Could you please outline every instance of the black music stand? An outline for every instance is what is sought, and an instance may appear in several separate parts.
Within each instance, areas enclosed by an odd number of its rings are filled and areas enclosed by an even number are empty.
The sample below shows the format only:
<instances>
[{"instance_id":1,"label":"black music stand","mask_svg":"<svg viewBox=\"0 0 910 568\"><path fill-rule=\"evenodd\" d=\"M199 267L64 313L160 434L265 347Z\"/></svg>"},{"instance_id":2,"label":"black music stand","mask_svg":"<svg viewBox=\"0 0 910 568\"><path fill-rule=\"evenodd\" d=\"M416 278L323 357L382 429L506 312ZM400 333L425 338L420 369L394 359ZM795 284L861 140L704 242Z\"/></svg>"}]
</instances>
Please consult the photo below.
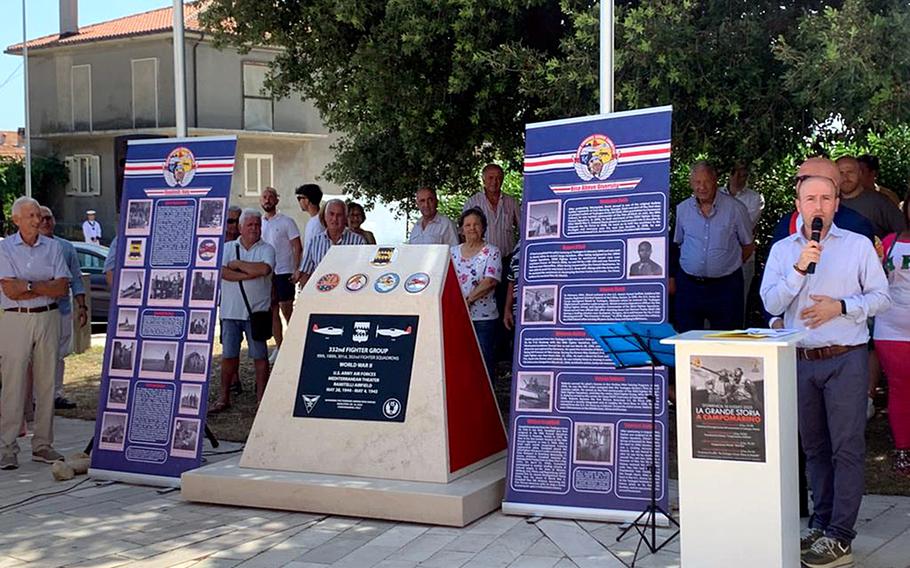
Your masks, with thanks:
<instances>
[{"instance_id":1,"label":"black music stand","mask_svg":"<svg viewBox=\"0 0 910 568\"><path fill-rule=\"evenodd\" d=\"M613 361L618 369L651 365L651 389L648 398L651 404L651 462L649 466L651 479L650 494L650 502L633 522L616 537L619 542L633 527L640 535L631 566L634 568L641 545L644 543L652 554L660 550L679 534L679 522L657 503L657 470L656 409L657 405L656 384L656 365L675 366L673 346L661 345L660 340L677 333L670 324L646 324L629 322L624 323L590 326L585 326L587 331L600 345ZM677 527L676 531L662 542L658 544L656 531L657 513L663 515L671 523Z\"/></svg>"}]
</instances>

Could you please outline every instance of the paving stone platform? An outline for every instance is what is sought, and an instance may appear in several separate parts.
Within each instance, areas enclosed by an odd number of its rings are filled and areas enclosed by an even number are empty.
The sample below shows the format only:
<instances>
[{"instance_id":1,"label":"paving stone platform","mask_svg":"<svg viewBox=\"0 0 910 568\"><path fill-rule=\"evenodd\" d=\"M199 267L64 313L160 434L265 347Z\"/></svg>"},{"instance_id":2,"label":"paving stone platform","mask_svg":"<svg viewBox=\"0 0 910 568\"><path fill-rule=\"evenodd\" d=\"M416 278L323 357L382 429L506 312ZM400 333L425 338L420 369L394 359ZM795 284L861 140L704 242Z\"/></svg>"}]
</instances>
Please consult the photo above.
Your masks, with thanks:
<instances>
[{"instance_id":1,"label":"paving stone platform","mask_svg":"<svg viewBox=\"0 0 910 568\"><path fill-rule=\"evenodd\" d=\"M23 460L18 470L0 472L0 568L74 566L109 567L200 567L385 568L435 567L444 568L485 568L508 567L539 568L620 568L630 564L636 541L631 535L618 544L619 524L543 519L533 524L522 518L493 513L461 529L361 519L189 503L181 499L179 491L163 492L154 488L84 480L84 476L63 483L53 482L49 466ZM910 497L865 496L854 546L860 568L910 568ZM57 418L57 448L65 454L81 451L92 434L93 422ZM656 555L644 555L635 565L644 568L679 567L678 538ZM82 482L76 489L54 496L40 497L19 506L2 508L36 495L63 490ZM239 444L223 443L217 451L238 450ZM31 449L26 441L19 456L28 460ZM224 459L213 455L210 460Z\"/></svg>"}]
</instances>

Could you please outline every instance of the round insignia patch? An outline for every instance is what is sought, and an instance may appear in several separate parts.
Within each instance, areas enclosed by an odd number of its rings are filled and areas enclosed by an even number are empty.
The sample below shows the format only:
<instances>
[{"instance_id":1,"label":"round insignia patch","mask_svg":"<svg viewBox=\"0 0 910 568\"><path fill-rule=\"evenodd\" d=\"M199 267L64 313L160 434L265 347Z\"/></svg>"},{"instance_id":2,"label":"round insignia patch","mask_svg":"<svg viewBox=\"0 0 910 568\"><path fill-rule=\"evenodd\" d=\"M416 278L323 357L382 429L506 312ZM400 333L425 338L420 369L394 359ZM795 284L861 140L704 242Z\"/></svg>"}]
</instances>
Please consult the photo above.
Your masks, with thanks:
<instances>
[{"instance_id":1,"label":"round insignia patch","mask_svg":"<svg viewBox=\"0 0 910 568\"><path fill-rule=\"evenodd\" d=\"M378 277L374 285L375 292L386 293L395 289L398 285L400 281L400 278L398 274L392 272L388 272Z\"/></svg>"},{"instance_id":2,"label":"round insignia patch","mask_svg":"<svg viewBox=\"0 0 910 568\"><path fill-rule=\"evenodd\" d=\"M362 273L358 273L353 275L347 279L345 286L348 291L355 292L359 291L364 288L367 284L369 279L367 275Z\"/></svg>"},{"instance_id":3,"label":"round insignia patch","mask_svg":"<svg viewBox=\"0 0 910 568\"><path fill-rule=\"evenodd\" d=\"M217 243L213 238L201 239L198 245L198 258L204 261L210 261L215 257L217 250Z\"/></svg>"},{"instance_id":4,"label":"round insignia patch","mask_svg":"<svg viewBox=\"0 0 910 568\"><path fill-rule=\"evenodd\" d=\"M582 180L589 181L593 179L605 180L613 173L617 165L617 154L615 146L610 138L602 134L595 134L585 138L579 146L573 159L573 166L577 174Z\"/></svg>"},{"instance_id":5,"label":"round insignia patch","mask_svg":"<svg viewBox=\"0 0 910 568\"><path fill-rule=\"evenodd\" d=\"M386 418L390 419L394 419L401 411L401 402L394 398L390 398L385 401L382 408L383 413Z\"/></svg>"},{"instance_id":6,"label":"round insignia patch","mask_svg":"<svg viewBox=\"0 0 910 568\"><path fill-rule=\"evenodd\" d=\"M430 279L429 275L427 273L419 272L411 275L406 279L404 286L406 291L410 293L418 293L424 290L428 286Z\"/></svg>"},{"instance_id":7,"label":"round insignia patch","mask_svg":"<svg viewBox=\"0 0 910 568\"><path fill-rule=\"evenodd\" d=\"M335 273L327 273L320 277L316 284L317 291L326 292L333 290L340 282L340 276Z\"/></svg>"},{"instance_id":8,"label":"round insignia patch","mask_svg":"<svg viewBox=\"0 0 910 568\"><path fill-rule=\"evenodd\" d=\"M185 187L191 182L195 174L197 165L193 153L187 148L181 146L176 148L170 152L165 161L163 169L163 173L166 183L171 187Z\"/></svg>"}]
</instances>

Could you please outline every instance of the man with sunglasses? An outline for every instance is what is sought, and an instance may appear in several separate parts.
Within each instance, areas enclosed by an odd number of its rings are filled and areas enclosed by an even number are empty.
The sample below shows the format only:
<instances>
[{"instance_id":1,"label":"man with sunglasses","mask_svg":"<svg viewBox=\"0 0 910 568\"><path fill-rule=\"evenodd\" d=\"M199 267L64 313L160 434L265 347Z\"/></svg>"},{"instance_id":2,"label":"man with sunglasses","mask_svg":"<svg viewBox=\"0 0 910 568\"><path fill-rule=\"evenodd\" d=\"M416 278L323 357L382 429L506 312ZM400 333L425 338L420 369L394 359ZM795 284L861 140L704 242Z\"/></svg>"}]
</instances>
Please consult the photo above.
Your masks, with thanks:
<instances>
[{"instance_id":1,"label":"man with sunglasses","mask_svg":"<svg viewBox=\"0 0 910 568\"><path fill-rule=\"evenodd\" d=\"M832 220L838 207L841 173L833 162L824 158L810 158L800 166L796 180L796 205L799 215L797 232L776 243L770 252L760 290L767 312L783 315L785 328L806 330L797 347L797 381L800 435L805 452L814 508L808 527L801 538L802 564L810 568L827 568L852 565L853 560L851 544L856 535L854 528L864 488L867 364L866 346L869 336L866 320L889 307L888 284L874 247L866 237L837 227ZM821 219L820 239L813 240L811 228L816 218Z\"/></svg>"},{"instance_id":2,"label":"man with sunglasses","mask_svg":"<svg viewBox=\"0 0 910 568\"><path fill-rule=\"evenodd\" d=\"M240 235L239 220L242 210L239 206L231 205L228 210L225 228L225 242L229 242L237 239Z\"/></svg>"}]
</instances>

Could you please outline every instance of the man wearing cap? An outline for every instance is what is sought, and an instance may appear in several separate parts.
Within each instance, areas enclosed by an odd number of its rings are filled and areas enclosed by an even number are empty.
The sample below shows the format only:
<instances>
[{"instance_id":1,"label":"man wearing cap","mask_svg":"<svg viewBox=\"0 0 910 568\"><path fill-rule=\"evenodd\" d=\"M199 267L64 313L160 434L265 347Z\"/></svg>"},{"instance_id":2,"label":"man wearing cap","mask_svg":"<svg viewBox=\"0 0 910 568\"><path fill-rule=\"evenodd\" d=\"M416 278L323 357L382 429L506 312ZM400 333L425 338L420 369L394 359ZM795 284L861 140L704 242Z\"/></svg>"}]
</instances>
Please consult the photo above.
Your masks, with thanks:
<instances>
[{"instance_id":1,"label":"man wearing cap","mask_svg":"<svg viewBox=\"0 0 910 568\"><path fill-rule=\"evenodd\" d=\"M19 197L12 206L12 218L19 231L0 242L0 306L4 311L0 334L0 369L3 379L3 387L0 396L0 469L14 469L18 467L18 437L23 417L26 397L28 366L32 365L36 403L35 430L32 439L32 461L51 463L64 458L53 447L54 381L57 372L60 319L57 300L69 292L70 272L65 262L61 246L53 240L39 234L40 210L38 202L28 197Z\"/></svg>"},{"instance_id":2,"label":"man wearing cap","mask_svg":"<svg viewBox=\"0 0 910 568\"><path fill-rule=\"evenodd\" d=\"M85 242L100 245L101 243L102 229L100 223L96 221L96 211L91 209L86 211L87 219L82 223L82 228Z\"/></svg>"},{"instance_id":3,"label":"man wearing cap","mask_svg":"<svg viewBox=\"0 0 910 568\"><path fill-rule=\"evenodd\" d=\"M832 222L839 203L840 171L832 161L822 158L811 158L800 166L796 180L796 206L800 215L798 231L776 243L770 252L760 290L766 309L771 313L783 313L785 327L806 330L797 347L797 381L800 435L805 452L814 508L808 527L801 537L802 564L810 568L846 566L853 562L851 542L857 536L854 528L864 489L866 403L868 362L866 347L869 337L866 320L889 307L888 282L873 246L866 237L839 228ZM822 221L819 243L811 239L811 225L816 217ZM814 263L814 273L808 273Z\"/></svg>"}]
</instances>

